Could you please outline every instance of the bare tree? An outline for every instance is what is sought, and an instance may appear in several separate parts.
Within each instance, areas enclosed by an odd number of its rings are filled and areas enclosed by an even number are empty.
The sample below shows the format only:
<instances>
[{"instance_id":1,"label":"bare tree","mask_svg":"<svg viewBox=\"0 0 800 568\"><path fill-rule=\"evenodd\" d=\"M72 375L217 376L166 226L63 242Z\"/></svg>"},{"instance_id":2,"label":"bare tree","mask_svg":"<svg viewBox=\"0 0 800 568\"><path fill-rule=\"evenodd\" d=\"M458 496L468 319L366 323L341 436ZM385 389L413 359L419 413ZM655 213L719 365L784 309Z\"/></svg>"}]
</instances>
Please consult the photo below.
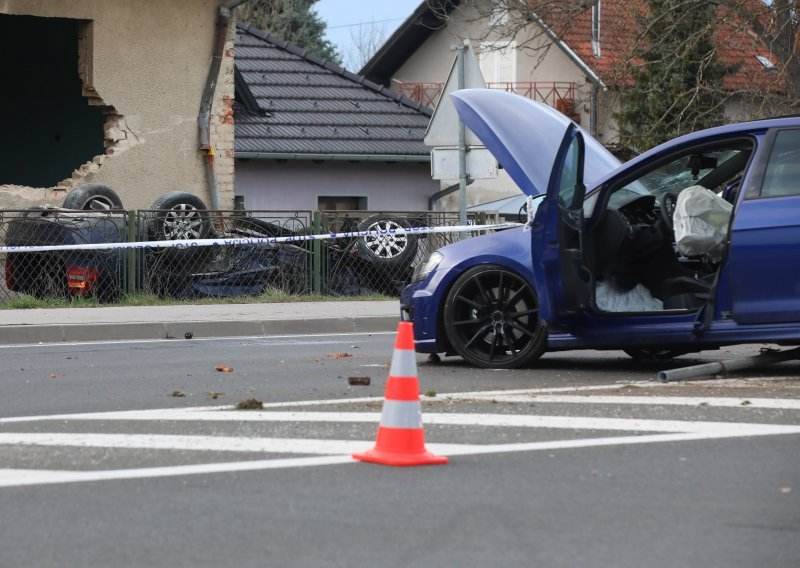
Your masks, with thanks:
<instances>
[{"instance_id":1,"label":"bare tree","mask_svg":"<svg viewBox=\"0 0 800 568\"><path fill-rule=\"evenodd\" d=\"M362 68L366 63L377 51L381 46L386 33L385 27L373 21L365 23L359 24L353 27L350 32L350 38L353 46L344 55L344 66L349 69L355 72Z\"/></svg>"},{"instance_id":2,"label":"bare tree","mask_svg":"<svg viewBox=\"0 0 800 568\"><path fill-rule=\"evenodd\" d=\"M713 39L707 53L689 66L696 64L695 77L685 73L677 74L668 80L675 81L677 76L690 77L682 90L674 84L667 90L685 94L655 116L641 118L652 120L685 120L688 115L695 117L687 124L706 125L715 118L720 121L719 105L734 96L740 101L738 118L753 118L800 110L800 0L673 0L671 9L687 13L708 8L716 15L705 20L706 29L697 29L692 32ZM479 37L470 39L490 42L499 38L515 39L517 50L533 55L538 66L559 41L574 35L577 24L585 26L592 10L599 8L596 0L427 0L430 8L449 23L467 25L482 30ZM643 63L642 53L650 52L650 65L656 67L659 59L665 64L678 58L688 62L684 51L691 42L679 26L686 24L676 17L673 25L650 13L650 2L645 0L603 0L599 4L601 19L600 37L606 44L613 38L616 52L604 62L607 52L596 60L584 59L590 67L603 65L601 77L609 91L603 95L608 100L618 97L641 79L637 73ZM612 7L625 14L625 27L610 30L602 14L610 14ZM727 67L724 80L708 81L708 71L716 60L723 60ZM654 92L665 89L663 74L652 73L654 84L644 87ZM661 125L657 130L667 133L683 131L674 125ZM710 119L706 121L696 112L699 108ZM685 45L675 41L675 37L686 38ZM653 34L652 26L659 26L659 34ZM760 52L760 63L751 55ZM718 102L708 106L710 98ZM747 54L737 59L737 53Z\"/></svg>"},{"instance_id":3,"label":"bare tree","mask_svg":"<svg viewBox=\"0 0 800 568\"><path fill-rule=\"evenodd\" d=\"M768 48L769 52L774 58L776 83L783 82L787 100L800 104L800 0L770 0L766 2L759 0L719 0L719 5L727 10L728 14L738 18L740 26L756 34L763 45Z\"/></svg>"}]
</instances>

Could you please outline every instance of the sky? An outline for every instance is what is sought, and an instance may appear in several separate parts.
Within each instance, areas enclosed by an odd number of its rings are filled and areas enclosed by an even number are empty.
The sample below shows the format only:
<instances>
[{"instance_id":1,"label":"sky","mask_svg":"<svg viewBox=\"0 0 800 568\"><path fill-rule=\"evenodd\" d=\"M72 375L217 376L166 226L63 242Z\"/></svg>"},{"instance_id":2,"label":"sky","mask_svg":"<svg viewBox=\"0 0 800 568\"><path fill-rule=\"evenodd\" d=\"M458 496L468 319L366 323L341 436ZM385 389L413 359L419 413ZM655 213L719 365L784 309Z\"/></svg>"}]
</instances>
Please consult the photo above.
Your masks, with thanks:
<instances>
[{"instance_id":1,"label":"sky","mask_svg":"<svg viewBox=\"0 0 800 568\"><path fill-rule=\"evenodd\" d=\"M326 37L336 46L345 63L345 67L354 72L359 70L359 56L352 39L353 33L357 34L359 25L364 26L367 32L375 30L376 35L380 35L381 43L421 4L422 0L318 0L314 7L320 17L327 25Z\"/></svg>"}]
</instances>

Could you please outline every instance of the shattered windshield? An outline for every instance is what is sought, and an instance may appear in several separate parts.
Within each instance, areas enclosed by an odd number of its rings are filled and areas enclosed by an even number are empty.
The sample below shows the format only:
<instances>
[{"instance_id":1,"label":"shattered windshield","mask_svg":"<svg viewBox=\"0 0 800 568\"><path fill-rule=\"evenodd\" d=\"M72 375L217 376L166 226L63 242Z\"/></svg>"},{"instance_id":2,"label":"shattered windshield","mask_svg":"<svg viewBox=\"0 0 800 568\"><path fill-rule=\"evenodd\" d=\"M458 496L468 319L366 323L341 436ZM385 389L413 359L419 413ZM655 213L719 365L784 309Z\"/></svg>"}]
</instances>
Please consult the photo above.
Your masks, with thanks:
<instances>
[{"instance_id":1,"label":"shattered windshield","mask_svg":"<svg viewBox=\"0 0 800 568\"><path fill-rule=\"evenodd\" d=\"M612 195L609 202L612 207L621 205L646 192L659 198L666 192L678 194L681 190L694 185L701 185L712 190L722 190L725 183L740 175L749 156L751 148L734 148L727 147L719 150L685 154L654 169L621 188Z\"/></svg>"}]
</instances>

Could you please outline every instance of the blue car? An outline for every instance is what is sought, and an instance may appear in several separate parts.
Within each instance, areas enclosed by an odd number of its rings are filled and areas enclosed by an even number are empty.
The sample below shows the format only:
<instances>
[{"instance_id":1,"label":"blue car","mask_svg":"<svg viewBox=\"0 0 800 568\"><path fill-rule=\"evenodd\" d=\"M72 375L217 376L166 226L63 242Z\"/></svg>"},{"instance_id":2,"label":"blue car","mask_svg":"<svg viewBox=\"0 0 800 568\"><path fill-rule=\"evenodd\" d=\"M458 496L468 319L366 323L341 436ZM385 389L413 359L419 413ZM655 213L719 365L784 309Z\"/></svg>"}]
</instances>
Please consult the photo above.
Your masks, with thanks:
<instances>
[{"instance_id":1,"label":"blue car","mask_svg":"<svg viewBox=\"0 0 800 568\"><path fill-rule=\"evenodd\" d=\"M401 294L401 317L413 322L417 352L454 354L479 367L514 368L530 364L547 351L575 349L621 349L634 358L664 358L735 344L759 343L800 344L800 117L777 118L723 126L686 135L659 146L622 165L575 122L548 107L516 95L481 89L454 92L452 98L464 123L480 138L525 194L544 196L525 226L464 240L437 250L416 266L412 282Z\"/></svg>"}]
</instances>

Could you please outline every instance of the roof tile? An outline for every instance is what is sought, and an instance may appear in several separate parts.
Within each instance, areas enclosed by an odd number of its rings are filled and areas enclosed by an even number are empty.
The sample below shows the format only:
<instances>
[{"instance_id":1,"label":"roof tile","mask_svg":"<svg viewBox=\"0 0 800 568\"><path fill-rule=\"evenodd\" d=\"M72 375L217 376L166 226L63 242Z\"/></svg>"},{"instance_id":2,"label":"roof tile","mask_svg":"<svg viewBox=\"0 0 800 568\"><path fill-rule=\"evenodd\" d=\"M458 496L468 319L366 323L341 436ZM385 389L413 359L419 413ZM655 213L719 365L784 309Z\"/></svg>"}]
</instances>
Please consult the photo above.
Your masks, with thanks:
<instances>
[{"instance_id":1,"label":"roof tile","mask_svg":"<svg viewBox=\"0 0 800 568\"><path fill-rule=\"evenodd\" d=\"M386 155L393 156L428 156L429 149L422 141L431 116L430 110L330 63L325 62L297 47L242 24L237 26L235 54L236 66L261 109L267 111L266 117L253 114L240 105L235 106L235 148L237 152L269 153Z\"/></svg>"}]
</instances>

